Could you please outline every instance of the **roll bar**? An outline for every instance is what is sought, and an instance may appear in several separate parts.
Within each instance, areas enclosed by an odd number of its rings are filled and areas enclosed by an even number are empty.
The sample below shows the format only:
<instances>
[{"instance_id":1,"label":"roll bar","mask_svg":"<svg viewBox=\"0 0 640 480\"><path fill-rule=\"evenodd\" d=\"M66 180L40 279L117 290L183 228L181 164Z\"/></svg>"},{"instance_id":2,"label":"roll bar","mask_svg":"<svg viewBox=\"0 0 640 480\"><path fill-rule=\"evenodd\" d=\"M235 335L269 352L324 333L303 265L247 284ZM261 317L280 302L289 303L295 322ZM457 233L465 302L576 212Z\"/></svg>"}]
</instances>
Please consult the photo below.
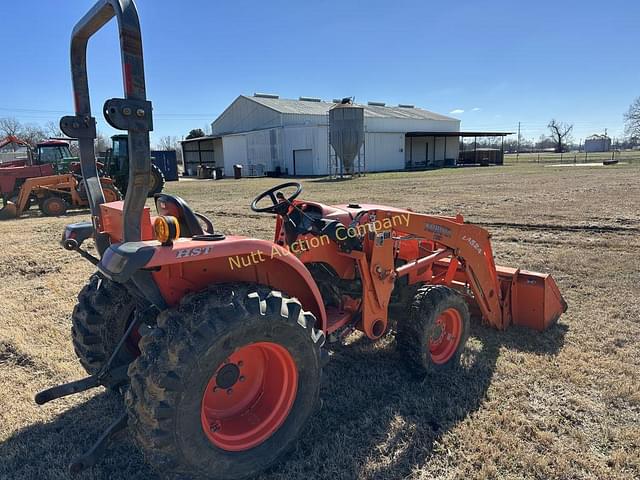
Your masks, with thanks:
<instances>
[{"instance_id":1,"label":"roll bar","mask_svg":"<svg viewBox=\"0 0 640 480\"><path fill-rule=\"evenodd\" d=\"M124 90L124 99L109 99L104 103L103 112L108 123L116 129L128 131L129 179L123 214L123 242L139 241L141 237L140 219L149 188L151 163L149 133L153 128L151 103L146 98L141 31L136 7L133 0L99 0L74 28L71 39L71 68L75 107L75 116L64 116L60 122L61 130L69 137L77 138L79 143L81 171L86 186L95 234L97 248L101 256L109 244L108 238L100 234L101 226L100 205L105 201L98 175L94 146L96 135L96 120L91 114L87 68L87 41L110 20L116 16L119 31Z\"/></svg>"}]
</instances>

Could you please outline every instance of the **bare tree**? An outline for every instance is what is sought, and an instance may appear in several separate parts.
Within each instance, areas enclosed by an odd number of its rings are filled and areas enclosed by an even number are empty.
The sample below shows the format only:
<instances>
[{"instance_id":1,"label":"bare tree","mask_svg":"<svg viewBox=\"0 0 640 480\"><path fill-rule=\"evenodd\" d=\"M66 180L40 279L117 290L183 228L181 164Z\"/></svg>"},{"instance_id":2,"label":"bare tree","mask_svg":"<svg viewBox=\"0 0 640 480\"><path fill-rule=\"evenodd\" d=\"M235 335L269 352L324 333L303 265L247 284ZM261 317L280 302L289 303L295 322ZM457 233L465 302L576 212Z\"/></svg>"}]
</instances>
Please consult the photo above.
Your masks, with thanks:
<instances>
[{"instance_id":1,"label":"bare tree","mask_svg":"<svg viewBox=\"0 0 640 480\"><path fill-rule=\"evenodd\" d=\"M624 115L625 123L625 133L629 139L635 139L640 138L640 97L637 97L634 101L630 106L628 110Z\"/></svg>"},{"instance_id":2,"label":"bare tree","mask_svg":"<svg viewBox=\"0 0 640 480\"><path fill-rule=\"evenodd\" d=\"M58 123L51 121L50 121L45 124L44 128L46 132L49 137L63 137L64 135L60 128Z\"/></svg>"},{"instance_id":3,"label":"bare tree","mask_svg":"<svg viewBox=\"0 0 640 480\"><path fill-rule=\"evenodd\" d=\"M173 136L162 136L159 140L156 146L157 149L160 150L170 151L177 150L178 138Z\"/></svg>"},{"instance_id":4,"label":"bare tree","mask_svg":"<svg viewBox=\"0 0 640 480\"><path fill-rule=\"evenodd\" d=\"M552 140L554 141L556 150L558 153L562 153L566 144L570 141L571 137L571 132L573 129L573 124L569 124L562 122L557 122L554 118L548 123L548 128L550 129Z\"/></svg>"},{"instance_id":5,"label":"bare tree","mask_svg":"<svg viewBox=\"0 0 640 480\"><path fill-rule=\"evenodd\" d=\"M13 117L6 118L0 118L0 133L4 137L20 137L22 132L23 127L21 123L17 119ZM15 144L14 146L14 152L15 150Z\"/></svg>"},{"instance_id":6,"label":"bare tree","mask_svg":"<svg viewBox=\"0 0 640 480\"><path fill-rule=\"evenodd\" d=\"M110 139L104 134L98 131L96 138L94 142L94 146L96 154L104 153L110 146Z\"/></svg>"},{"instance_id":7,"label":"bare tree","mask_svg":"<svg viewBox=\"0 0 640 480\"><path fill-rule=\"evenodd\" d=\"M47 132L40 126L36 124L27 124L22 126L20 133L20 138L28 143L33 147L38 143L48 138Z\"/></svg>"}]
</instances>

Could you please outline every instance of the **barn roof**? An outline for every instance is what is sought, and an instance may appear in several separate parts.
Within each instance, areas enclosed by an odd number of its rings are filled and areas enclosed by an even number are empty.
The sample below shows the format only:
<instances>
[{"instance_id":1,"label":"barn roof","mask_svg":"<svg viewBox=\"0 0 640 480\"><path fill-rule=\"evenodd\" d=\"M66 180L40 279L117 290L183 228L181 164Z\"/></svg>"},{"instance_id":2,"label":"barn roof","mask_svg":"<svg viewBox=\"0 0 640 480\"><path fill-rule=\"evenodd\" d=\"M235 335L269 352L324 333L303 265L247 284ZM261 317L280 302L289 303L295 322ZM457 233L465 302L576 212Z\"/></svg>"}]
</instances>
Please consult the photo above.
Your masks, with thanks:
<instances>
[{"instance_id":1,"label":"barn roof","mask_svg":"<svg viewBox=\"0 0 640 480\"><path fill-rule=\"evenodd\" d=\"M256 96L243 96L242 97L271 109L277 112L285 114L320 115L327 115L330 108L336 105L337 103L321 101L288 99ZM424 109L413 107L409 107L353 104L364 108L364 116L372 118L388 118L411 119L453 121L459 121L457 119L429 111Z\"/></svg>"}]
</instances>

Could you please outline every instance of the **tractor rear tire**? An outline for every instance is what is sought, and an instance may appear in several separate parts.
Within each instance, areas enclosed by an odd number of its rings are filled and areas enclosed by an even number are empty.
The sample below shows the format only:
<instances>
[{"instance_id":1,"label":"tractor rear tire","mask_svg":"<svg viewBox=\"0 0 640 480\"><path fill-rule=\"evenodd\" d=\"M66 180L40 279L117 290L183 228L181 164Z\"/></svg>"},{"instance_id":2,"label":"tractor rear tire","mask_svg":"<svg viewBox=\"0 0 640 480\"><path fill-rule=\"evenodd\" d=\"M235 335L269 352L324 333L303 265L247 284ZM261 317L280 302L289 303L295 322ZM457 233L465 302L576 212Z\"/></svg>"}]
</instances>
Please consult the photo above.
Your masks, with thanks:
<instances>
[{"instance_id":1,"label":"tractor rear tire","mask_svg":"<svg viewBox=\"0 0 640 480\"><path fill-rule=\"evenodd\" d=\"M73 310L72 319L72 339L75 352L85 370L90 374L96 374L106 364L125 331L134 313L136 306L135 300L123 286L111 281L96 273L91 276L89 282L81 291L78 296L78 302ZM127 364L131 362L137 353L134 348L125 344L121 350L120 355L117 360L118 364Z\"/></svg>"},{"instance_id":2,"label":"tractor rear tire","mask_svg":"<svg viewBox=\"0 0 640 480\"><path fill-rule=\"evenodd\" d=\"M396 336L397 347L412 372L419 376L424 376L430 373L446 372L459 366L460 357L469 335L469 310L466 302L462 295L451 288L441 285L425 285L418 289L409 310L408 314L398 320L398 330Z\"/></svg>"},{"instance_id":3,"label":"tractor rear tire","mask_svg":"<svg viewBox=\"0 0 640 480\"><path fill-rule=\"evenodd\" d=\"M68 208L67 202L62 198L58 196L51 196L46 198L42 201L40 205L40 209L44 215L49 216L61 216L65 214Z\"/></svg>"},{"instance_id":4,"label":"tractor rear tire","mask_svg":"<svg viewBox=\"0 0 640 480\"><path fill-rule=\"evenodd\" d=\"M152 163L151 168L150 185L148 195L148 197L152 197L156 194L161 193L164 187L165 183L165 178L163 173L158 166Z\"/></svg>"},{"instance_id":5,"label":"tractor rear tire","mask_svg":"<svg viewBox=\"0 0 640 480\"><path fill-rule=\"evenodd\" d=\"M318 404L321 370L321 350L325 335L314 328L315 316L304 311L298 301L262 287L244 284L214 285L207 291L187 295L176 308L166 310L158 316L157 326L144 334L140 342L141 355L129 367L130 385L125 402L129 417L129 426L135 440L147 459L158 472L169 478L212 478L228 480L252 477L275 463L291 448Z\"/></svg>"}]
</instances>

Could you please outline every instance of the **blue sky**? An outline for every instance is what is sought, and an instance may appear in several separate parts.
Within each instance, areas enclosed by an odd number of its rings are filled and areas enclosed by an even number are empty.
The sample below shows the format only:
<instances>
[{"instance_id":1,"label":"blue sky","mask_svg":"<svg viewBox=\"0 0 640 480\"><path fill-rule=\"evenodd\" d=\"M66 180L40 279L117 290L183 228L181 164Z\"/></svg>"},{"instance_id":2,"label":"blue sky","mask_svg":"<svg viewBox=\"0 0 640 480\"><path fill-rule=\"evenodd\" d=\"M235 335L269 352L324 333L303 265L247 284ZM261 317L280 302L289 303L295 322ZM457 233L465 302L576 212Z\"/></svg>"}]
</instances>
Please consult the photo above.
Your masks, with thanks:
<instances>
[{"instance_id":1,"label":"blue sky","mask_svg":"<svg viewBox=\"0 0 640 480\"><path fill-rule=\"evenodd\" d=\"M154 105L155 139L167 135L183 136L193 127L205 128L239 93L271 92L287 98L313 96L325 99L354 95L357 102L384 101L389 104L408 103L462 119L462 129L515 131L520 120L524 136L538 139L552 117L575 124L575 141L607 128L614 137L623 133L623 114L635 97L640 96L640 63L637 56L640 43L640 2L631 0L479 1L436 2L418 1L275 1L137 0L143 31L148 94ZM60 1L26 0L1 3L3 22L0 34L4 58L0 84L0 117L13 116L24 122L44 123L72 113L68 52L69 36L74 24L94 2L87 0ZM89 48L89 73L93 109L101 131L111 134L99 111L105 98L123 96L116 31L112 24L93 38Z\"/></svg>"}]
</instances>

